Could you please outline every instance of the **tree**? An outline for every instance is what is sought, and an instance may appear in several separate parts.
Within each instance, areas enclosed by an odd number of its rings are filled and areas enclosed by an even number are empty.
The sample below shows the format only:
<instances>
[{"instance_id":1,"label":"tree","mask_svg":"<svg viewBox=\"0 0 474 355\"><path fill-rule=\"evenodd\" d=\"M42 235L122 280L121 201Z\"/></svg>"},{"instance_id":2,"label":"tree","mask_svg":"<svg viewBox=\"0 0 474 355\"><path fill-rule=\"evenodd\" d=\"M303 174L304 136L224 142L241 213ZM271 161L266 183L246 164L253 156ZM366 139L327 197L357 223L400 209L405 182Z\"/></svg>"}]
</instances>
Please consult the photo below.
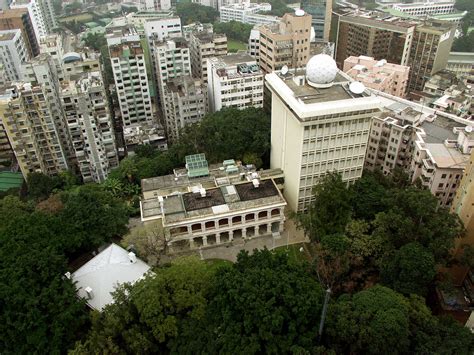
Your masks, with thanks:
<instances>
[{"instance_id":1,"label":"tree","mask_svg":"<svg viewBox=\"0 0 474 355\"><path fill-rule=\"evenodd\" d=\"M389 189L381 182L381 178L378 173L374 173L366 171L361 178L354 183L350 188L352 195L351 203L353 210L353 214L354 218L361 219L368 221L372 220L376 214L384 210L386 207L384 202L387 197Z\"/></svg>"},{"instance_id":2,"label":"tree","mask_svg":"<svg viewBox=\"0 0 474 355\"><path fill-rule=\"evenodd\" d=\"M303 228L312 241L319 241L324 236L334 234L340 234L344 233L346 226L350 220L351 212L351 202L350 193L347 188L347 183L342 181L341 175L335 173L327 173L313 188L313 193L314 199L308 208L307 212L297 214L296 219L299 226Z\"/></svg>"},{"instance_id":3,"label":"tree","mask_svg":"<svg viewBox=\"0 0 474 355\"><path fill-rule=\"evenodd\" d=\"M207 335L205 353L289 353L299 349L311 349L314 344L320 317L323 292L321 287L302 267L289 262L288 256L283 254L274 254L266 250L256 251L251 255L243 251L238 256L237 263L230 268L223 268L217 272L208 307L206 332L200 335ZM179 352L187 352L187 338L181 341L182 346L178 348Z\"/></svg>"},{"instance_id":4,"label":"tree","mask_svg":"<svg viewBox=\"0 0 474 355\"><path fill-rule=\"evenodd\" d=\"M121 243L125 248L132 247L137 252L139 257L145 259L149 265L157 265L161 258L166 252L167 248L162 222L158 221L159 222L152 222L148 224L135 227L124 237Z\"/></svg>"},{"instance_id":5,"label":"tree","mask_svg":"<svg viewBox=\"0 0 474 355\"><path fill-rule=\"evenodd\" d=\"M222 33L226 34L227 38L233 39L242 42L246 43L248 41L253 25L240 22L236 21L231 21L227 22L214 22L214 33Z\"/></svg>"},{"instance_id":6,"label":"tree","mask_svg":"<svg viewBox=\"0 0 474 355\"><path fill-rule=\"evenodd\" d=\"M436 273L435 268L435 261L432 253L418 243L414 242L403 246L392 254L387 254L382 263L381 270L381 277L384 284L401 293L406 294L416 294L424 296L427 294L428 288L434 278Z\"/></svg>"},{"instance_id":7,"label":"tree","mask_svg":"<svg viewBox=\"0 0 474 355\"><path fill-rule=\"evenodd\" d=\"M375 286L369 289L359 292L351 296L343 295L329 308L326 331L326 342L338 353L362 353L366 354L399 353L407 353L409 346L409 331L408 304L404 297L385 287Z\"/></svg>"},{"instance_id":8,"label":"tree","mask_svg":"<svg viewBox=\"0 0 474 355\"><path fill-rule=\"evenodd\" d=\"M187 25L194 22L209 23L213 23L217 19L218 15L217 10L212 7L207 6L203 6L196 3L186 2L179 2L176 6L176 11L182 22Z\"/></svg>"},{"instance_id":9,"label":"tree","mask_svg":"<svg viewBox=\"0 0 474 355\"><path fill-rule=\"evenodd\" d=\"M77 344L73 354L107 353L166 353L174 340L179 337L182 329L204 317L207 304L208 295L215 268L195 258L185 258L174 261L170 267L160 269L154 274L149 276L133 285L126 285L118 289L114 296L114 303L106 306L101 314L95 314L89 334L82 342Z\"/></svg>"},{"instance_id":10,"label":"tree","mask_svg":"<svg viewBox=\"0 0 474 355\"><path fill-rule=\"evenodd\" d=\"M436 263L443 263L449 258L450 252L454 245L454 239L463 234L463 227L458 217L447 210L438 206L438 200L428 191L418 189L413 187L403 189L393 189L386 201L387 207L386 211L377 214L373 224L374 228L373 235L382 238L385 242L387 251L400 249L403 245L413 242L417 242L426 248L434 255Z\"/></svg>"},{"instance_id":11,"label":"tree","mask_svg":"<svg viewBox=\"0 0 474 355\"><path fill-rule=\"evenodd\" d=\"M86 320L83 303L77 299L75 288L71 281L63 277L66 270L66 261L61 249L60 238L51 226L55 222L55 218L35 212L30 214L23 214L16 216L8 225L0 224L0 309L0 347L4 353L61 353L66 351L79 334Z\"/></svg>"},{"instance_id":12,"label":"tree","mask_svg":"<svg viewBox=\"0 0 474 355\"><path fill-rule=\"evenodd\" d=\"M40 200L48 198L55 188L60 188L62 183L60 178L56 177L52 177L45 175L41 173L34 172L27 175L27 181L28 195L35 200Z\"/></svg>"},{"instance_id":13,"label":"tree","mask_svg":"<svg viewBox=\"0 0 474 355\"><path fill-rule=\"evenodd\" d=\"M114 236L119 236L126 232L126 225L128 222L128 210L125 204L121 201L117 199L97 185L86 185L76 191L66 192L61 195L62 200L64 207L58 216L61 221L60 227L70 235L64 248L68 252L74 252L80 249L86 249L95 248L108 241Z\"/></svg>"},{"instance_id":14,"label":"tree","mask_svg":"<svg viewBox=\"0 0 474 355\"><path fill-rule=\"evenodd\" d=\"M82 38L86 46L95 50L95 51L99 51L102 47L107 45L107 43L104 35L99 33L90 33L86 36Z\"/></svg>"}]
</instances>

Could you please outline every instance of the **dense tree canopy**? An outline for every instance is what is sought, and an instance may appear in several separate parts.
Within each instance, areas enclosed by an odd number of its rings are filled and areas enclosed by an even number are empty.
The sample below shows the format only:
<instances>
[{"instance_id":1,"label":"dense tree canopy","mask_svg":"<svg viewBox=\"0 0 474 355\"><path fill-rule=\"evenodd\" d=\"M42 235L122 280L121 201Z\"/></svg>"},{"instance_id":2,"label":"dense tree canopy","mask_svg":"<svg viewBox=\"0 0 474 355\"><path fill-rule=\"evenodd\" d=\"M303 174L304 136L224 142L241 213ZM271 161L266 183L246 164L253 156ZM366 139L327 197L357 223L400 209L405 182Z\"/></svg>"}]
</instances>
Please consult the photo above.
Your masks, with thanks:
<instances>
[{"instance_id":1,"label":"dense tree canopy","mask_svg":"<svg viewBox=\"0 0 474 355\"><path fill-rule=\"evenodd\" d=\"M212 7L200 5L196 3L190 2L179 2L176 7L176 13L181 19L183 25L191 24L195 22L208 23L214 23L218 16L218 11Z\"/></svg>"},{"instance_id":2,"label":"dense tree canopy","mask_svg":"<svg viewBox=\"0 0 474 355\"><path fill-rule=\"evenodd\" d=\"M22 213L6 225L1 224L0 231L0 347L4 353L47 353L65 351L79 334L80 329L84 324L86 317L83 311L83 304L77 298L75 288L71 282L63 276L66 271L66 259L61 249L61 241L54 226L56 219L37 212L33 212L28 214Z\"/></svg>"},{"instance_id":3,"label":"dense tree canopy","mask_svg":"<svg viewBox=\"0 0 474 355\"><path fill-rule=\"evenodd\" d=\"M100 245L126 230L125 226L128 221L128 210L125 205L97 186L73 187L68 191L51 192L50 179L37 175L29 182L36 184L44 181L48 188L44 189L37 187L33 188L34 197L44 199L37 204L33 198L25 202L14 196L8 196L0 200L0 310L0 347L2 353L58 353L65 352L83 332L88 319L84 303L77 298L75 287L69 279L64 276L67 269L68 256L80 250L89 251ZM71 185L69 179L58 178L62 187Z\"/></svg>"},{"instance_id":4,"label":"dense tree canopy","mask_svg":"<svg viewBox=\"0 0 474 355\"><path fill-rule=\"evenodd\" d=\"M376 286L350 296L343 294L330 308L328 314L325 344L339 353L372 354L381 354L385 353L396 354L414 353L419 354L428 353L451 354L468 354L474 350L474 337L468 330L452 320L434 317L421 298L413 296L406 298L392 290L382 286ZM455 336L451 335L457 332Z\"/></svg>"},{"instance_id":5,"label":"dense tree canopy","mask_svg":"<svg viewBox=\"0 0 474 355\"><path fill-rule=\"evenodd\" d=\"M253 27L253 25L240 22L236 21L231 21L227 22L218 22L214 23L214 33L222 33L226 34L228 39L233 39L242 42L247 43L248 39L249 39L250 33Z\"/></svg>"},{"instance_id":6,"label":"dense tree canopy","mask_svg":"<svg viewBox=\"0 0 474 355\"><path fill-rule=\"evenodd\" d=\"M306 234L314 241L319 241L323 236L334 234L343 233L350 219L351 214L350 193L347 188L347 184L343 182L341 176L336 173L328 173L314 186L313 190L314 200L308 208L307 213L301 213L296 216L299 225L304 229Z\"/></svg>"},{"instance_id":7,"label":"dense tree canopy","mask_svg":"<svg viewBox=\"0 0 474 355\"><path fill-rule=\"evenodd\" d=\"M428 289L436 274L433 254L418 243L414 242L405 245L393 253L387 254L382 263L381 272L382 281L391 288L403 294L417 294L426 296Z\"/></svg>"},{"instance_id":8,"label":"dense tree canopy","mask_svg":"<svg viewBox=\"0 0 474 355\"><path fill-rule=\"evenodd\" d=\"M210 321L211 334L219 335L211 337L209 353L221 352L226 353L288 353L298 347L310 349L315 339L319 322L323 297L323 291L320 285L300 267L289 263L288 256L281 254L273 254L267 250L253 252L251 256L245 252L240 253L236 264L231 268L221 270L217 273L208 313Z\"/></svg>"},{"instance_id":9,"label":"dense tree canopy","mask_svg":"<svg viewBox=\"0 0 474 355\"><path fill-rule=\"evenodd\" d=\"M208 301L208 296L211 285L211 278L215 271L215 268L194 258L175 260L171 266L160 269L158 273L150 276L132 286L125 286L119 289L114 296L115 303L107 306L100 315L96 314L93 320L92 327L88 335L82 343L77 344L74 354L107 353L154 353L166 352L168 348L174 346L177 337L186 329L191 330L196 321L203 319Z\"/></svg>"},{"instance_id":10,"label":"dense tree canopy","mask_svg":"<svg viewBox=\"0 0 474 355\"><path fill-rule=\"evenodd\" d=\"M355 287L366 287L369 279L376 283L382 271L383 282L396 290L405 294L416 293L424 295L434 279L436 264L445 265L450 259L450 251L454 246L454 240L463 233L462 225L457 216L446 209L438 206L438 200L428 191L407 185L407 178L402 172L388 178L380 174L366 172L362 178L349 188L338 174L332 173L325 176L314 189L315 200L308 208L306 212L296 215L296 220L315 244L314 250L320 255L319 260L325 260L328 271L334 266L339 273L326 273L333 278L326 284L336 286L337 290L351 291ZM345 254L341 254L340 249L335 250L334 246L341 247L344 240ZM319 276L324 275L324 267L319 272ZM319 266L326 264L319 262Z\"/></svg>"}]
</instances>

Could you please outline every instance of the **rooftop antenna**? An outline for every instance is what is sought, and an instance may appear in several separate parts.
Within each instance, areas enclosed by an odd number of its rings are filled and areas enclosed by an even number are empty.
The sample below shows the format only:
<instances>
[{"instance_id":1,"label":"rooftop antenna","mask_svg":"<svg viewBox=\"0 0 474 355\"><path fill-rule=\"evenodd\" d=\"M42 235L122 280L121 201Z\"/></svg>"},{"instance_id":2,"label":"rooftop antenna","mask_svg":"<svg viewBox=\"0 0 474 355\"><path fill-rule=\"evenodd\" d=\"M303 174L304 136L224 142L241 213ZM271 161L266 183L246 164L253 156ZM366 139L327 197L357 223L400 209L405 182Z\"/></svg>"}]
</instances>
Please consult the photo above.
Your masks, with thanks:
<instances>
[{"instance_id":1,"label":"rooftop antenna","mask_svg":"<svg viewBox=\"0 0 474 355\"><path fill-rule=\"evenodd\" d=\"M289 69L287 65L284 65L281 70L281 74L284 75L286 75L288 73Z\"/></svg>"}]
</instances>

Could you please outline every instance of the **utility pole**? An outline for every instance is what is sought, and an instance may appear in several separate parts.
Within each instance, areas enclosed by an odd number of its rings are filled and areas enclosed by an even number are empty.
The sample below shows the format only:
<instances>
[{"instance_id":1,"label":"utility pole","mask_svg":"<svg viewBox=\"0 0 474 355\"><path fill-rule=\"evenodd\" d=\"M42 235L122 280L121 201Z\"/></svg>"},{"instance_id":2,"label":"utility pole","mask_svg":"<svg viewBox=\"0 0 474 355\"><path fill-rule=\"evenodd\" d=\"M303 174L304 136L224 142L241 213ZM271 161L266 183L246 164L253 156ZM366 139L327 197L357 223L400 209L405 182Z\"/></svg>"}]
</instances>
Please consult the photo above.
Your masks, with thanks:
<instances>
[{"instance_id":1,"label":"utility pole","mask_svg":"<svg viewBox=\"0 0 474 355\"><path fill-rule=\"evenodd\" d=\"M327 288L323 307L321 317L318 335L319 342L321 340L324 324L327 311L328 304L331 292L331 288Z\"/></svg>"}]
</instances>

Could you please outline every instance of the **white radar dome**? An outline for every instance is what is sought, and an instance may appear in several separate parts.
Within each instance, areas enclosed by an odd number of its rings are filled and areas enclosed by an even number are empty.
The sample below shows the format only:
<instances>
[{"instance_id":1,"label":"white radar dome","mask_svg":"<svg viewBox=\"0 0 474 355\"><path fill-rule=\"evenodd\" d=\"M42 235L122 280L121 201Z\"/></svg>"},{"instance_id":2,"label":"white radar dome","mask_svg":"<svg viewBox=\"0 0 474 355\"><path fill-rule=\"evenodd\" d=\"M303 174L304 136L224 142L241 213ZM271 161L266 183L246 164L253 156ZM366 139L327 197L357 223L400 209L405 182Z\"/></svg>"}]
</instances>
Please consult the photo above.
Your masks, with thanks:
<instances>
[{"instance_id":1,"label":"white radar dome","mask_svg":"<svg viewBox=\"0 0 474 355\"><path fill-rule=\"evenodd\" d=\"M330 56L326 54L319 54L312 57L308 62L306 68L306 77L310 85L317 87L330 87L338 72L338 69L335 60Z\"/></svg>"}]
</instances>

